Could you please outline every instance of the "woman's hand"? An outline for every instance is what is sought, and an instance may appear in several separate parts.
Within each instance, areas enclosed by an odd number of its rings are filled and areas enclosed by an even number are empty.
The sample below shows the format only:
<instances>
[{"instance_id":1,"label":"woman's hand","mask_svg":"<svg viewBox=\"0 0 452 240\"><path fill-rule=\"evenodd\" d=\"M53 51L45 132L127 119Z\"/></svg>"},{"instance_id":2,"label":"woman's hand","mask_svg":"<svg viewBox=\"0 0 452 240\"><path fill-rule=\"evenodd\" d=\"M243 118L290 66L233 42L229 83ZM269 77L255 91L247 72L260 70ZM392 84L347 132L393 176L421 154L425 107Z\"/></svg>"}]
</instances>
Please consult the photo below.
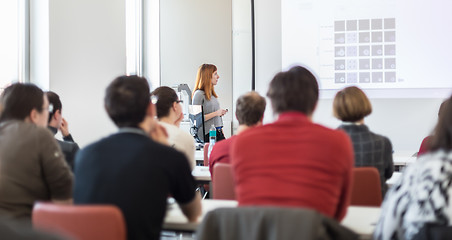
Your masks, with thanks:
<instances>
[{"instance_id":1,"label":"woman's hand","mask_svg":"<svg viewBox=\"0 0 452 240\"><path fill-rule=\"evenodd\" d=\"M216 116L220 116L221 117L225 115L228 111L227 109L220 109L215 112L216 114Z\"/></svg>"}]
</instances>

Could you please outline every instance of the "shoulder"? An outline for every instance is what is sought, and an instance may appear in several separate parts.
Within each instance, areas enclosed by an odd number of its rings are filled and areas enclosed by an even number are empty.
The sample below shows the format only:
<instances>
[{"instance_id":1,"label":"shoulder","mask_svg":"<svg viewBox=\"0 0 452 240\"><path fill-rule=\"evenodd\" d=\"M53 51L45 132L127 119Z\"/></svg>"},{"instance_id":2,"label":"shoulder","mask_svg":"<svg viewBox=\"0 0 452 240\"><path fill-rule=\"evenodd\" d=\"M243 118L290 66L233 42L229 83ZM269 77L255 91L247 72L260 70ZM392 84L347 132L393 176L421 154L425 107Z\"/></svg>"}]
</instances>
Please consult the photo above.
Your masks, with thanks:
<instances>
[{"instance_id":1,"label":"shoulder","mask_svg":"<svg viewBox=\"0 0 452 240\"><path fill-rule=\"evenodd\" d=\"M196 90L194 93L193 97L195 98L196 97L204 97L205 96L205 92L202 90Z\"/></svg>"},{"instance_id":2,"label":"shoulder","mask_svg":"<svg viewBox=\"0 0 452 240\"><path fill-rule=\"evenodd\" d=\"M40 143L47 144L52 143L56 144L56 140L55 140L54 136L50 130L44 127L41 127L31 123L21 122L23 123L18 123L19 133L20 133L24 136L32 137L29 139L35 139Z\"/></svg>"},{"instance_id":3,"label":"shoulder","mask_svg":"<svg viewBox=\"0 0 452 240\"><path fill-rule=\"evenodd\" d=\"M314 123L312 123L312 133L317 134L327 138L326 141L334 141L341 142L345 141L346 142L350 142L350 138L346 132L343 128L337 129L332 129L322 125Z\"/></svg>"},{"instance_id":4,"label":"shoulder","mask_svg":"<svg viewBox=\"0 0 452 240\"><path fill-rule=\"evenodd\" d=\"M215 144L214 149L217 148L217 149L224 148L229 148L230 146L236 138L238 136L231 136L230 138L220 141Z\"/></svg>"},{"instance_id":5,"label":"shoulder","mask_svg":"<svg viewBox=\"0 0 452 240\"><path fill-rule=\"evenodd\" d=\"M389 138L385 136L375 133L371 131L369 131L369 132L374 139L377 140L384 142L386 144L391 144L391 142Z\"/></svg>"}]
</instances>

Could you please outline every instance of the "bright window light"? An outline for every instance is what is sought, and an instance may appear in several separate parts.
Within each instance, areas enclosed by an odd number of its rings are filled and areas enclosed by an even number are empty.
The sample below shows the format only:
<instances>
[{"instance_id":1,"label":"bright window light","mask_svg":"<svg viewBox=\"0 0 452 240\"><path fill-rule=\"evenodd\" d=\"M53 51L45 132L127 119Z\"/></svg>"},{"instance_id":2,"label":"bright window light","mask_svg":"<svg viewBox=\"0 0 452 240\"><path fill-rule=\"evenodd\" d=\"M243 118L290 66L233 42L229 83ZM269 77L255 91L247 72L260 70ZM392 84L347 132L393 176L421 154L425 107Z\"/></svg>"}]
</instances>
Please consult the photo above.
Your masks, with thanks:
<instances>
[{"instance_id":1,"label":"bright window light","mask_svg":"<svg viewBox=\"0 0 452 240\"><path fill-rule=\"evenodd\" d=\"M15 0L0 0L0 31L2 35L0 39L0 71L1 75L0 80L0 88L3 88L13 82L17 82L19 79L19 46L20 42L19 35L20 35L19 30L20 29L19 24L19 1Z\"/></svg>"}]
</instances>

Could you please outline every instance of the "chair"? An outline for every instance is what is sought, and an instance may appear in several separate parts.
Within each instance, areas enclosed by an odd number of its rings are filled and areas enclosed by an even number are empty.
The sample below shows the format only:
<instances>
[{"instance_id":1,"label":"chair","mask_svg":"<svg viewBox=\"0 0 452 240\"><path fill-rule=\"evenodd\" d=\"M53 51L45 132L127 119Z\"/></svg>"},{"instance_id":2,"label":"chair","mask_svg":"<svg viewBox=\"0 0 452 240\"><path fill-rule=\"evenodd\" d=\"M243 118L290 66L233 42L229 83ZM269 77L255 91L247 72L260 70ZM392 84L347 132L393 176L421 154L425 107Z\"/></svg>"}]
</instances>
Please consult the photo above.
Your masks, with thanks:
<instances>
[{"instance_id":1,"label":"chair","mask_svg":"<svg viewBox=\"0 0 452 240\"><path fill-rule=\"evenodd\" d=\"M349 240L358 239L358 235L347 228L341 225L333 219L326 217L314 210L299 208L269 207L240 207L236 208L221 208L208 212L201 223L196 232L196 240L208 240L212 239L219 240L227 240L231 239L238 240L268 240L291 239L317 240L320 239L327 240L331 239L340 240Z\"/></svg>"},{"instance_id":2,"label":"chair","mask_svg":"<svg viewBox=\"0 0 452 240\"><path fill-rule=\"evenodd\" d=\"M452 239L452 227L433 222L427 222L429 223L425 223L425 224L413 238L413 240L448 240Z\"/></svg>"},{"instance_id":3,"label":"chair","mask_svg":"<svg viewBox=\"0 0 452 240\"><path fill-rule=\"evenodd\" d=\"M234 182L233 177L232 168L230 164L218 163L214 165L213 173L214 171L212 182L213 199L220 199L235 200Z\"/></svg>"},{"instance_id":4,"label":"chair","mask_svg":"<svg viewBox=\"0 0 452 240\"><path fill-rule=\"evenodd\" d=\"M209 166L208 151L209 147L209 143L205 143L203 149L203 153L204 157L203 160L204 166L210 167ZM205 184L202 186L204 190L203 199L206 197L209 192L210 187L209 184Z\"/></svg>"},{"instance_id":5,"label":"chair","mask_svg":"<svg viewBox=\"0 0 452 240\"><path fill-rule=\"evenodd\" d=\"M380 207L382 200L380 177L378 170L374 167L357 167L353 169L353 183L351 193L351 205L360 206L375 206Z\"/></svg>"},{"instance_id":6,"label":"chair","mask_svg":"<svg viewBox=\"0 0 452 240\"><path fill-rule=\"evenodd\" d=\"M209 164L208 153L209 143L205 143L205 144L203 148L203 154L204 156L203 160L204 166L207 166L208 168Z\"/></svg>"},{"instance_id":7,"label":"chair","mask_svg":"<svg viewBox=\"0 0 452 240\"><path fill-rule=\"evenodd\" d=\"M119 208L112 205L68 205L48 203L36 203L33 209L32 216L32 222L35 229L57 233L80 240L96 240L100 239L119 240L126 240L126 228L124 218Z\"/></svg>"}]
</instances>

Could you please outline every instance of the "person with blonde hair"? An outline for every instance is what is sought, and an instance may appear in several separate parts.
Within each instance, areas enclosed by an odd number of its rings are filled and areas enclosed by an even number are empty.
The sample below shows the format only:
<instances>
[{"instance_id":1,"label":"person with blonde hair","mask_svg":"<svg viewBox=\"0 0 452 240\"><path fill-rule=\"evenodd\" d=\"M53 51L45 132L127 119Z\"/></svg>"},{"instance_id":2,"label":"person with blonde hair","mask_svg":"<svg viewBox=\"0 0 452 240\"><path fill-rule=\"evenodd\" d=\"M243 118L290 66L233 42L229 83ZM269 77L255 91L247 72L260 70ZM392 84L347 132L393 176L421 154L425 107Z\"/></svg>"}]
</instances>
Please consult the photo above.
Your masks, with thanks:
<instances>
[{"instance_id":1,"label":"person with blonde hair","mask_svg":"<svg viewBox=\"0 0 452 240\"><path fill-rule=\"evenodd\" d=\"M380 174L382 196L383 198L388 188L385 181L392 176L394 169L392 154L392 146L390 140L386 137L373 133L369 129L364 123L364 118L372 112L372 107L370 101L362 90L354 86L341 89L336 95L333 102L333 110L334 116L343 122L339 127L349 135L353 143L355 159L355 167L368 167L368 166L377 168Z\"/></svg>"},{"instance_id":2,"label":"person with blonde hair","mask_svg":"<svg viewBox=\"0 0 452 240\"><path fill-rule=\"evenodd\" d=\"M199 67L197 74L195 86L193 92L193 98L192 105L202 105L204 113L204 120L205 136L203 133L203 129L201 126L198 130L198 136L200 139L204 139L204 143L209 141L209 134L208 132L211 126L214 125L217 131L216 135L218 141L225 139L222 129L223 127L223 122L221 117L227 113L227 109L221 109L218 100L218 96L214 90L214 86L217 85L219 77L216 66L212 64L204 64Z\"/></svg>"}]
</instances>

